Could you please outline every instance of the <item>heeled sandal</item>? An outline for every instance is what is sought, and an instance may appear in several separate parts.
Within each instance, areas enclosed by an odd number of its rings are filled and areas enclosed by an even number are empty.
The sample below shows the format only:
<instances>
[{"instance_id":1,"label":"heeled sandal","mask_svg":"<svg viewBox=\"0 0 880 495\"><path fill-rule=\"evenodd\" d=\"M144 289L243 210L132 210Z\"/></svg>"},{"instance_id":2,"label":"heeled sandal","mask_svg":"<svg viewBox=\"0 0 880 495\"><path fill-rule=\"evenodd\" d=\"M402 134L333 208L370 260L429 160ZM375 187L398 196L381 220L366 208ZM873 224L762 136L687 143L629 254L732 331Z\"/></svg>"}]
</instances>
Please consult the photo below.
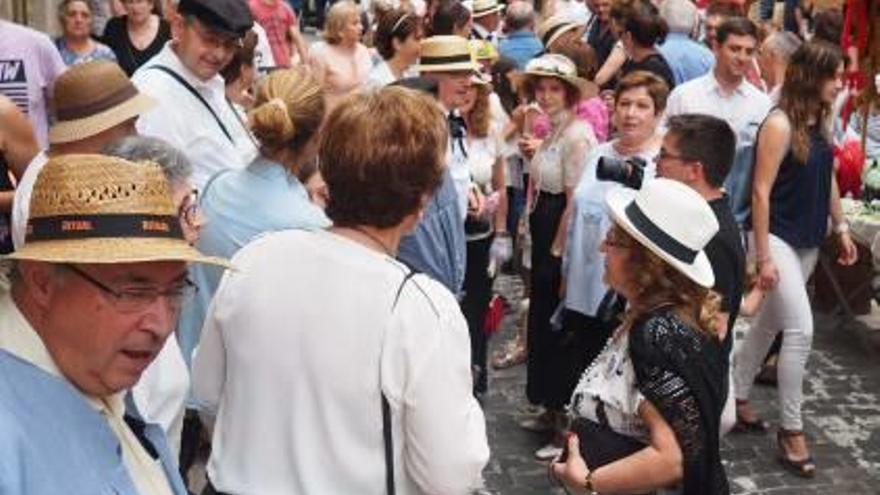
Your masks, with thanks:
<instances>
[{"instance_id":1,"label":"heeled sandal","mask_svg":"<svg viewBox=\"0 0 880 495\"><path fill-rule=\"evenodd\" d=\"M750 420L746 420L740 413L740 408L748 406L748 401L736 399L735 403L736 411L736 421L731 431L741 433L766 434L770 427L769 423L759 418Z\"/></svg>"},{"instance_id":2,"label":"heeled sandal","mask_svg":"<svg viewBox=\"0 0 880 495\"><path fill-rule=\"evenodd\" d=\"M801 460L794 460L789 457L783 442L783 438L789 438L803 436L805 435L803 431L795 430L787 430L780 427L777 432L778 460L783 467L791 473L803 478L814 478L816 469L815 463L811 455Z\"/></svg>"}]
</instances>

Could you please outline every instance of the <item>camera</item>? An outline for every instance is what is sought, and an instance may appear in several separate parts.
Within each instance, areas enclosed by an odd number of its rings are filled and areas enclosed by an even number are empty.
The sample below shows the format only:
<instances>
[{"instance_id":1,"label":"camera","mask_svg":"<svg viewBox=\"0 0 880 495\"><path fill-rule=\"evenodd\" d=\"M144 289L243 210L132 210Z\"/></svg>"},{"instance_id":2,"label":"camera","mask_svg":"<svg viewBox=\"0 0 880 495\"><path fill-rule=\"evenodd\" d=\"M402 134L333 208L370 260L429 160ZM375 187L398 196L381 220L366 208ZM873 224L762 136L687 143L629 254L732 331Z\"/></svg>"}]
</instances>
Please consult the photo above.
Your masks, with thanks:
<instances>
[{"instance_id":1,"label":"camera","mask_svg":"<svg viewBox=\"0 0 880 495\"><path fill-rule=\"evenodd\" d=\"M633 157L625 159L620 159L604 156L599 158L596 171L596 176L598 180L607 181L613 181L633 189L640 189L644 178L644 171L647 165L645 160L637 157Z\"/></svg>"}]
</instances>

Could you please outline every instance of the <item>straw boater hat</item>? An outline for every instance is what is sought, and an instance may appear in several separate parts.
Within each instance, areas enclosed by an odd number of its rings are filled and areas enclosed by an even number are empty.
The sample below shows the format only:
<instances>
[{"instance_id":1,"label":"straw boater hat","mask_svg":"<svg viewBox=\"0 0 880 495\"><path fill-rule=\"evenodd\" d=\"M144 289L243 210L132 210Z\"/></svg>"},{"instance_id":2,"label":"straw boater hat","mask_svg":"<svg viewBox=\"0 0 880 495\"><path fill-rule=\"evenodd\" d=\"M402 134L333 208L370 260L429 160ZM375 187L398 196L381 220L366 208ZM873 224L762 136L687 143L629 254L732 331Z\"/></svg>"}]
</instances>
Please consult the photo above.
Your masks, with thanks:
<instances>
[{"instance_id":1,"label":"straw boater hat","mask_svg":"<svg viewBox=\"0 0 880 495\"><path fill-rule=\"evenodd\" d=\"M554 15L543 22L538 29L538 36L546 50L563 34L569 31L582 28L581 26L572 22L566 17L559 15Z\"/></svg>"},{"instance_id":2,"label":"straw boater hat","mask_svg":"<svg viewBox=\"0 0 880 495\"><path fill-rule=\"evenodd\" d=\"M73 66L57 78L54 86L53 107L55 122L49 129L49 142L53 144L77 141L93 136L134 118L155 106L155 100L147 95L140 93L117 64L105 61L93 61Z\"/></svg>"},{"instance_id":3,"label":"straw boater hat","mask_svg":"<svg viewBox=\"0 0 880 495\"><path fill-rule=\"evenodd\" d=\"M467 39L459 36L449 35L433 36L422 40L420 44L421 51L420 62L416 69L422 73L426 72L479 71L479 66L475 59Z\"/></svg>"},{"instance_id":4,"label":"straw boater hat","mask_svg":"<svg viewBox=\"0 0 880 495\"><path fill-rule=\"evenodd\" d=\"M172 202L169 183L158 165L150 163L137 164L121 159L100 155L70 154L50 159L40 173L33 189L25 244L5 258L56 263L125 263L163 261L188 261L228 266L227 260L202 255L184 240L177 209Z\"/></svg>"},{"instance_id":5,"label":"straw boater hat","mask_svg":"<svg viewBox=\"0 0 880 495\"><path fill-rule=\"evenodd\" d=\"M575 64L566 56L559 54L545 54L532 60L527 64L524 72L512 76L516 85L520 88L531 79L538 77L551 77L559 79L576 89L579 93L581 99L588 99L598 94L598 86L594 83L578 76Z\"/></svg>"},{"instance_id":6,"label":"straw boater hat","mask_svg":"<svg viewBox=\"0 0 880 495\"><path fill-rule=\"evenodd\" d=\"M472 12L472 17L476 18L488 15L493 13L502 11L504 8L504 4L499 4L497 0L473 0L471 8Z\"/></svg>"},{"instance_id":7,"label":"straw boater hat","mask_svg":"<svg viewBox=\"0 0 880 495\"><path fill-rule=\"evenodd\" d=\"M673 267L701 286L708 288L714 286L714 273L704 248L719 230L719 225L709 203L692 188L682 183L670 179L658 178L647 183L638 191L623 187L612 189L605 197L606 204L614 221L640 243Z\"/></svg>"}]
</instances>

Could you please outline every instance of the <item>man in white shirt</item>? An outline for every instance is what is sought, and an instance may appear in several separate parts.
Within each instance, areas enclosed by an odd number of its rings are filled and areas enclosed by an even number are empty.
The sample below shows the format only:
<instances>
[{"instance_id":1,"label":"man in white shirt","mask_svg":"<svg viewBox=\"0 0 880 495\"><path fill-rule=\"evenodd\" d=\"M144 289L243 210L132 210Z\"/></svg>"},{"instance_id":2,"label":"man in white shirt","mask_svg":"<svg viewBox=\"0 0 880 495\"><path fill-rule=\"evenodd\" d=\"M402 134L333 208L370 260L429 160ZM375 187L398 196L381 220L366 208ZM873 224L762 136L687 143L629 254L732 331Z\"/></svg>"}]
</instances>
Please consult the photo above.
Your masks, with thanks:
<instances>
[{"instance_id":1,"label":"man in white shirt","mask_svg":"<svg viewBox=\"0 0 880 495\"><path fill-rule=\"evenodd\" d=\"M245 167L256 155L257 149L247 129L225 97L225 84L219 72L232 58L241 38L254 25L250 11L243 0L181 0L177 7L178 15L172 19L173 39L159 53L136 72L132 80L140 90L154 97L159 103L156 109L142 116L136 125L140 134L162 138L184 152L193 165L192 184L201 191L212 175L225 169Z\"/></svg>"},{"instance_id":2,"label":"man in white shirt","mask_svg":"<svg viewBox=\"0 0 880 495\"><path fill-rule=\"evenodd\" d=\"M666 113L667 117L689 113L705 114L726 120L737 136L737 152L734 164L723 186L730 196L734 214L739 222L743 222L748 214L751 194L751 178L753 163L753 150L758 129L772 106L767 95L746 80L746 74L753 66L758 40L757 27L748 19L741 17L726 19L719 27L716 36L715 50L716 62L714 69L707 74L676 87L669 96Z\"/></svg>"}]
</instances>

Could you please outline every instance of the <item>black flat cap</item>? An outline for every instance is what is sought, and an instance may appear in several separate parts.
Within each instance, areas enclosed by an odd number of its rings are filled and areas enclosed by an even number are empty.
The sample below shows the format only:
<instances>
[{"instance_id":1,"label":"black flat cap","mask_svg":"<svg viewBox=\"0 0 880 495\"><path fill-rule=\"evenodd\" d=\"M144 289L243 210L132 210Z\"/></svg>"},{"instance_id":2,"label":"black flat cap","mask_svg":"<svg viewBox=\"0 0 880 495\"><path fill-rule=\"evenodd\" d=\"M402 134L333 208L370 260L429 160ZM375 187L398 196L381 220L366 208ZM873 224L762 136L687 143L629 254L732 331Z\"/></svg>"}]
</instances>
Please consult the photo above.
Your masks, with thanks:
<instances>
[{"instance_id":1,"label":"black flat cap","mask_svg":"<svg viewBox=\"0 0 880 495\"><path fill-rule=\"evenodd\" d=\"M253 25L253 17L245 0L180 0L178 11L181 15L192 15L212 30L239 37L244 35Z\"/></svg>"}]
</instances>

